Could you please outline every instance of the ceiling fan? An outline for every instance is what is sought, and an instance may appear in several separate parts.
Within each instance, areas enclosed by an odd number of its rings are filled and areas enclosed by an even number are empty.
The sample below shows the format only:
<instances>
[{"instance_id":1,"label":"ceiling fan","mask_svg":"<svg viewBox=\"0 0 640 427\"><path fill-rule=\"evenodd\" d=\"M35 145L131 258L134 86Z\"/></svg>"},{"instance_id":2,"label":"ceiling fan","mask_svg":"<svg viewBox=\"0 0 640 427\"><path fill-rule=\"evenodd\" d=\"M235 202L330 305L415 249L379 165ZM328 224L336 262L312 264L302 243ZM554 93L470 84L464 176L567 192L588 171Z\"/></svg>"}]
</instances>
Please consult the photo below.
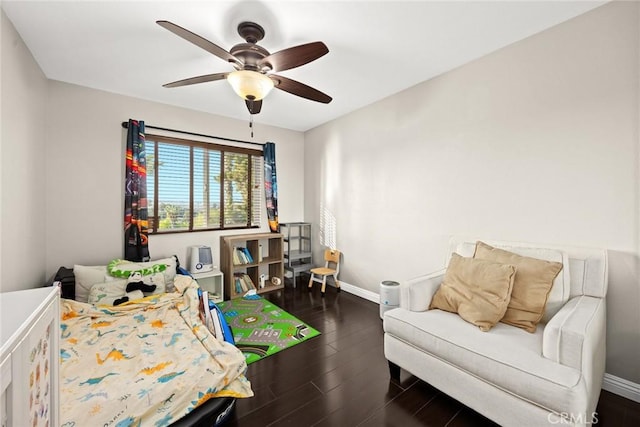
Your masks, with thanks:
<instances>
[{"instance_id":1,"label":"ceiling fan","mask_svg":"<svg viewBox=\"0 0 640 427\"><path fill-rule=\"evenodd\" d=\"M258 114L261 110L262 100L273 87L303 98L323 103L331 103L331 97L316 89L294 80L271 73L288 70L309 63L327 54L329 50L323 42L313 42L281 50L272 54L256 43L264 38L265 32L261 26L252 22L243 22L238 25L237 30L239 34L246 42L237 44L228 51L194 33L171 22L161 19L157 24L199 47L229 63L234 67L236 71L210 74L189 78L165 84L162 87L171 88L226 79L238 95L244 99L250 114Z\"/></svg>"}]
</instances>

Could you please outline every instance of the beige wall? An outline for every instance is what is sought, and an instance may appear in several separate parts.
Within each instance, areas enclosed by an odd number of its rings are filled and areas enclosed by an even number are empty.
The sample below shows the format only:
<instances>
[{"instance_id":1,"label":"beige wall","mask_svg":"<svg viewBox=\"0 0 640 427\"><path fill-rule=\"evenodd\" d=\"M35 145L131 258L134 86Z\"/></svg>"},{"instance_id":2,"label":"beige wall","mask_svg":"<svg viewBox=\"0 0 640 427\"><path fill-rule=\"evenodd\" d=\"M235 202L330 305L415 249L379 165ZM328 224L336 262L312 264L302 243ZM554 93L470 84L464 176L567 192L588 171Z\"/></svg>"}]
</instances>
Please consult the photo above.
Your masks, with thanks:
<instances>
[{"instance_id":1,"label":"beige wall","mask_svg":"<svg viewBox=\"0 0 640 427\"><path fill-rule=\"evenodd\" d=\"M47 89L47 80L11 23L2 10L1 15L1 92L0 187L0 291L10 291L41 286L45 281L44 265L46 256L43 236L45 231L45 170L47 166L45 159L45 132Z\"/></svg>"},{"instance_id":2,"label":"beige wall","mask_svg":"<svg viewBox=\"0 0 640 427\"><path fill-rule=\"evenodd\" d=\"M123 256L123 217L124 153L126 141L126 132L120 123L132 118L145 120L145 124L243 140L251 140L248 122L229 119L204 113L138 99L50 80L49 87L47 142L47 162L52 166L48 169L46 200L48 210L46 241L47 254L46 271L52 275L59 265L86 264L104 264L110 260ZM256 142L272 141L276 143L280 201L279 212L283 221L300 221L303 217L303 133L260 125L258 119L253 137ZM185 266L187 246L202 244L212 246L214 262L218 262L219 232L200 232L149 237L151 258L160 258L176 254ZM261 231L267 231L266 217Z\"/></svg>"},{"instance_id":3,"label":"beige wall","mask_svg":"<svg viewBox=\"0 0 640 427\"><path fill-rule=\"evenodd\" d=\"M103 264L123 255L122 219L123 213L124 151L126 132L120 124L130 118L143 119L148 124L243 140L251 140L248 122L228 119L204 113L114 94L46 79L10 22L2 11L2 124L0 204L2 211L0 222L0 292L38 287L53 276L59 266L79 264ZM276 143L279 183L279 213L282 221L302 221L304 208L303 181L303 133L262 125L258 117L255 124L254 141L260 142L272 141ZM218 262L219 231L150 236L150 252L154 259L176 254L186 264L187 246L205 243L213 248L214 262ZM262 231L268 228L264 219Z\"/></svg>"},{"instance_id":4,"label":"beige wall","mask_svg":"<svg viewBox=\"0 0 640 427\"><path fill-rule=\"evenodd\" d=\"M449 235L454 235L608 248L609 252L608 337L607 372L640 384L640 310L638 153L639 5L634 2L614 2L306 133L305 138L305 219L315 224L314 235L321 236L320 222L334 222L336 245L345 253L341 279L376 294L381 279L402 280L442 268ZM318 244L313 255L321 257Z\"/></svg>"}]
</instances>

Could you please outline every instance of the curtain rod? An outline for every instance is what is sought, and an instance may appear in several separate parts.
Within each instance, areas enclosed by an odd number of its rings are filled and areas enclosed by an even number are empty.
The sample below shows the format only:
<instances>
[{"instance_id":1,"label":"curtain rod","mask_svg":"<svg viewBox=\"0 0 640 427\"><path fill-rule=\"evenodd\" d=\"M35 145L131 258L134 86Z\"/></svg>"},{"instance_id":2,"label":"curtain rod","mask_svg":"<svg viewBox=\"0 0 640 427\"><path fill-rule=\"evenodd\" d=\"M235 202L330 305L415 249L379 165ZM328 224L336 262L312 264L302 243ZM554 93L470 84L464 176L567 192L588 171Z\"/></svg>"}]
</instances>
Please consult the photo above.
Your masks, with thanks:
<instances>
[{"instance_id":1,"label":"curtain rod","mask_svg":"<svg viewBox=\"0 0 640 427\"><path fill-rule=\"evenodd\" d=\"M239 143L258 145L262 147L264 146L264 144L255 142L241 140L210 135L191 132L167 128L148 125L145 122L145 128L147 128L178 133L190 135L194 136L205 137L220 140ZM127 120L122 122L122 127L126 129L128 128L128 124Z\"/></svg>"}]
</instances>

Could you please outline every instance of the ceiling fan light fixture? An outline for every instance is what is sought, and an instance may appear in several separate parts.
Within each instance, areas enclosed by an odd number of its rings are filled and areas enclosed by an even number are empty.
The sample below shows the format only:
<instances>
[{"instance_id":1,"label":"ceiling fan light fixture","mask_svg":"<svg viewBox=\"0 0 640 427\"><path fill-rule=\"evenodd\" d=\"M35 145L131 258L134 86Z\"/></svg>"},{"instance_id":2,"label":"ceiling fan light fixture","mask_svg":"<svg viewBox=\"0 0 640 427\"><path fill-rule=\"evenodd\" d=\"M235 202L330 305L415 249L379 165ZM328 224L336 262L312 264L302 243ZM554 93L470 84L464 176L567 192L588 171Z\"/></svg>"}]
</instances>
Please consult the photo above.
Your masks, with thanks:
<instances>
[{"instance_id":1,"label":"ceiling fan light fixture","mask_svg":"<svg viewBox=\"0 0 640 427\"><path fill-rule=\"evenodd\" d=\"M267 76L259 72L246 70L239 70L230 73L227 77L229 83L238 96L246 100L262 100L274 88L274 82Z\"/></svg>"}]
</instances>

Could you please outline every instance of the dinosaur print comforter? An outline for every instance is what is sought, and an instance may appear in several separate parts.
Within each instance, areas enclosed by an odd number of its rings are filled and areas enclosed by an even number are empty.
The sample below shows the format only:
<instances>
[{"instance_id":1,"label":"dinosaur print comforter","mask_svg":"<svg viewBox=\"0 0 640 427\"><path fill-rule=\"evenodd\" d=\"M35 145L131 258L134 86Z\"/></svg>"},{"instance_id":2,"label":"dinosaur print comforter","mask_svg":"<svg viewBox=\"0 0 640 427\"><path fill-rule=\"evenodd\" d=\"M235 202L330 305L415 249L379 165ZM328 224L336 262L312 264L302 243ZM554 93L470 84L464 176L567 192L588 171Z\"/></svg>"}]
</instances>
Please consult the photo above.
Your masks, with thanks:
<instances>
[{"instance_id":1,"label":"dinosaur print comforter","mask_svg":"<svg viewBox=\"0 0 640 427\"><path fill-rule=\"evenodd\" d=\"M165 426L179 419L210 398L226 396L249 397L253 395L250 384L245 377L246 365L244 356L235 346L217 340L202 323L199 316L199 301L196 282L187 276L175 276L176 292L156 295L116 307L96 306L65 299L61 301L60 382L61 425L65 427L99 426Z\"/></svg>"}]
</instances>

